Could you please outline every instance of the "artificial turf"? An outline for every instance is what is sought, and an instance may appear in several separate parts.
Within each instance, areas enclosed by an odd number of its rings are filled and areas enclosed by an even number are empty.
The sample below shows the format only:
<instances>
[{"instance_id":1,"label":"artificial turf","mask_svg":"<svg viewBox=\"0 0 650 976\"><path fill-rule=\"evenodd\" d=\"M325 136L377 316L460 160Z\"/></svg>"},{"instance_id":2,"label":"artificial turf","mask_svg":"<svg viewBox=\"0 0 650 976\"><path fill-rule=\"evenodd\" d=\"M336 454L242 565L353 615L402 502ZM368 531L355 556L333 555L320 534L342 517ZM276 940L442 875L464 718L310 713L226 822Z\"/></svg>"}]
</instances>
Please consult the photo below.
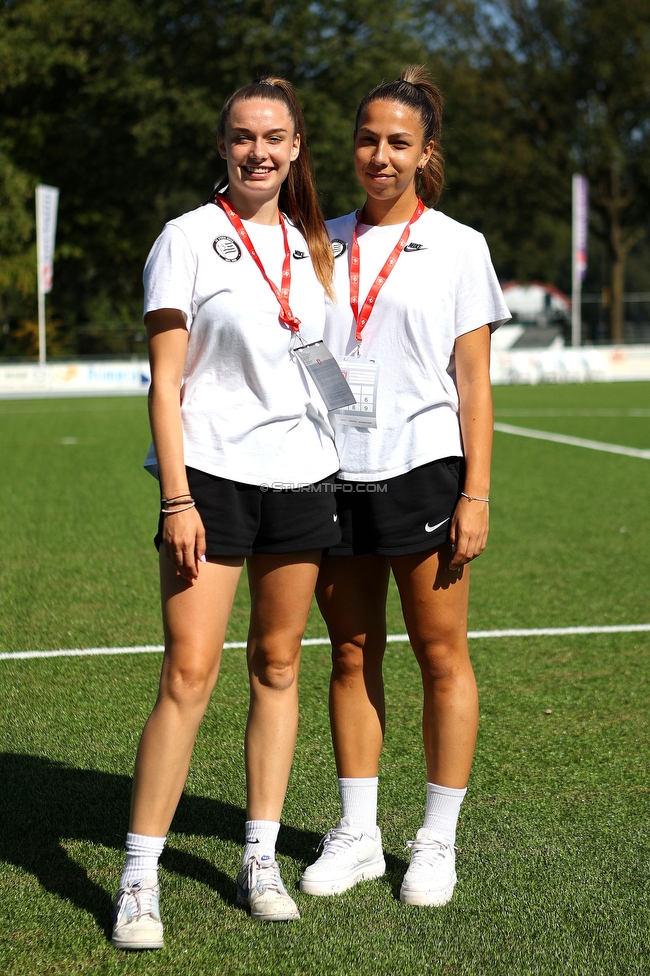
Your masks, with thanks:
<instances>
[{"instance_id":1,"label":"artificial turf","mask_svg":"<svg viewBox=\"0 0 650 976\"><path fill-rule=\"evenodd\" d=\"M407 644L390 644L386 661L388 727L380 774L380 818L387 856L388 876L333 899L297 897L303 920L292 925L257 926L235 905L234 878L240 857L245 803L242 743L247 704L244 652L227 649L218 685L200 732L188 783L162 860L161 883L167 945L158 953L122 955L109 946L110 900L120 873L135 745L155 695L160 655L0 661L2 778L0 832L0 972L10 974L125 973L335 975L420 973L484 976L646 974L650 969L650 849L647 724L649 633L478 639L471 646L481 697L481 725L475 763L458 833L458 883L452 903L442 909L412 909L396 900L408 855L403 846L420 824L424 800L424 767L419 732L421 697L417 668ZM139 468L148 443L145 400L105 399L0 402L4 560L0 572L0 648L6 650L161 643L154 535L157 485ZM496 434L489 550L472 566L472 629L642 623L649 621L648 461ZM285 881L292 891L321 834L339 816L327 720L328 648L305 647L301 675L301 726L278 850ZM644 448L650 448L650 383L495 389L497 416L509 423ZM246 638L246 582L242 583L228 637ZM404 630L395 595L391 590L389 632ZM316 611L307 630L312 637L326 633Z\"/></svg>"}]
</instances>

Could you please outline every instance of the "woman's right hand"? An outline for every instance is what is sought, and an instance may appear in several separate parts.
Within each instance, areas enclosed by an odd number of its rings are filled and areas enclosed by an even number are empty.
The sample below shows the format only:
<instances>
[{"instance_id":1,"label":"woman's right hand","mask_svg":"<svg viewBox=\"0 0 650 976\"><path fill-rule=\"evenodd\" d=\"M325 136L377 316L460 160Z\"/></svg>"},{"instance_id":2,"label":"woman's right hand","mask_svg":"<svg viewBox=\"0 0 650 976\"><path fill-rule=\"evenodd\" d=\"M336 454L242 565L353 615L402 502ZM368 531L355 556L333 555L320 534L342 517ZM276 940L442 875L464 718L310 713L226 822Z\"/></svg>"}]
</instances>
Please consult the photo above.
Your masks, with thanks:
<instances>
[{"instance_id":1,"label":"woman's right hand","mask_svg":"<svg viewBox=\"0 0 650 976\"><path fill-rule=\"evenodd\" d=\"M191 582L198 578L199 572L199 563L205 562L206 543L205 530L197 509L193 507L185 511L164 516L162 535L162 540L167 556L172 562L178 575Z\"/></svg>"}]
</instances>

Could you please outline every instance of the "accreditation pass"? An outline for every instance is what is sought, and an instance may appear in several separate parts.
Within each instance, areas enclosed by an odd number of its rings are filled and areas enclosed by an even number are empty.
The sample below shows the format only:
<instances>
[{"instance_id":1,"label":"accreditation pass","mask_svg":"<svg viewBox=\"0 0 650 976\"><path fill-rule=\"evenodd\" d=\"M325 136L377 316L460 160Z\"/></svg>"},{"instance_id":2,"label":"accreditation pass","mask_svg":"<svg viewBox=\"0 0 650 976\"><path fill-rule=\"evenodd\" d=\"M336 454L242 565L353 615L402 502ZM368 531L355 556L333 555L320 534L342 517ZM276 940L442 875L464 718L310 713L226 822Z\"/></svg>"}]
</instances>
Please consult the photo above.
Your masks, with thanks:
<instances>
[{"instance_id":1,"label":"accreditation pass","mask_svg":"<svg viewBox=\"0 0 650 976\"><path fill-rule=\"evenodd\" d=\"M307 370L320 393L328 411L354 404L355 398L336 360L323 341L319 340L293 349L293 351Z\"/></svg>"},{"instance_id":2,"label":"accreditation pass","mask_svg":"<svg viewBox=\"0 0 650 976\"><path fill-rule=\"evenodd\" d=\"M335 411L337 422L343 424L360 427L377 427L376 413L378 374L378 365L375 361L353 356L347 359L339 360L339 366L355 398L355 403Z\"/></svg>"}]
</instances>

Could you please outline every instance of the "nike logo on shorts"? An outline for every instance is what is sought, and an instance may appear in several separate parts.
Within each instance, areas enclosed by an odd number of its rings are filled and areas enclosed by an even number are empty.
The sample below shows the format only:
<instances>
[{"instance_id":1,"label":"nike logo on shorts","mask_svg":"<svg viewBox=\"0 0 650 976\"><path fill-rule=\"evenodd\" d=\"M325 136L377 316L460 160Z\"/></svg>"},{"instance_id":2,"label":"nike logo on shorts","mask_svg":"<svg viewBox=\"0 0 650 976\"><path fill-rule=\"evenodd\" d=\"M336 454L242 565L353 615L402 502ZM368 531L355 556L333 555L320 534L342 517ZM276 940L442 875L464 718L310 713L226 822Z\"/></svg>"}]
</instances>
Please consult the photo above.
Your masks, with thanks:
<instances>
[{"instance_id":1,"label":"nike logo on shorts","mask_svg":"<svg viewBox=\"0 0 650 976\"><path fill-rule=\"evenodd\" d=\"M435 525L431 526L426 522L424 527L426 532L430 533L439 528L447 522L448 522L450 517L448 517Z\"/></svg>"}]
</instances>

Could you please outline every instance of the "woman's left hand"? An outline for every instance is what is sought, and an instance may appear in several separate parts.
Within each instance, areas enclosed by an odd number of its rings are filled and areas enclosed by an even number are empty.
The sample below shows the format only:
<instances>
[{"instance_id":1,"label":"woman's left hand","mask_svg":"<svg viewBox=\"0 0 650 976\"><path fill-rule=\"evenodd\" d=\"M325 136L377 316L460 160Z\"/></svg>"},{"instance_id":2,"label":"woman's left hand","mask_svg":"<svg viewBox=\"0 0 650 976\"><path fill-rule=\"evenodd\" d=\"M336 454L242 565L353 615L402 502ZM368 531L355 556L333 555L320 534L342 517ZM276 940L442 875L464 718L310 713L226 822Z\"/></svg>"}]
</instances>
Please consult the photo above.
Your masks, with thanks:
<instances>
[{"instance_id":1,"label":"woman's left hand","mask_svg":"<svg viewBox=\"0 0 650 976\"><path fill-rule=\"evenodd\" d=\"M453 555L449 565L453 569L459 569L463 565L480 555L486 546L489 527L489 507L488 503L475 499L471 500L461 496L457 504L452 517L450 533Z\"/></svg>"}]
</instances>

